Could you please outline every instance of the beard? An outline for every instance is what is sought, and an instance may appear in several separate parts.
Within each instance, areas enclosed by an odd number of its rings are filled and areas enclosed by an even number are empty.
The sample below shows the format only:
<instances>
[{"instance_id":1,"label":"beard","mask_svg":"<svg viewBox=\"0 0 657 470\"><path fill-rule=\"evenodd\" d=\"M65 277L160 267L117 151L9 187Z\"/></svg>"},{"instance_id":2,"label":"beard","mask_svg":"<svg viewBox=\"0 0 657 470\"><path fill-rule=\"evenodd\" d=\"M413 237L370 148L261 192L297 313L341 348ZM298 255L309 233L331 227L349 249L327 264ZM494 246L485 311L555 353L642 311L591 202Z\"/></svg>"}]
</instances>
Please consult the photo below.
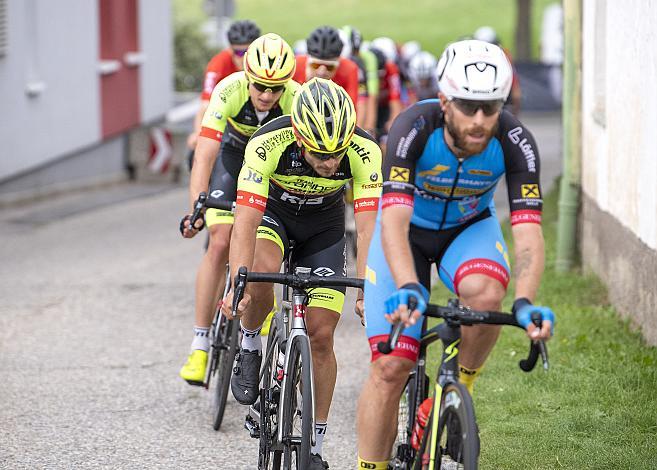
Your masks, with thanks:
<instances>
[{"instance_id":1,"label":"beard","mask_svg":"<svg viewBox=\"0 0 657 470\"><path fill-rule=\"evenodd\" d=\"M467 129L457 128L453 122L453 117L451 112L445 112L445 127L447 131L452 138L459 157L468 157L482 152L488 145L492 137L496 134L498 127L498 121L496 120L494 125L490 130L482 126L475 126ZM484 133L484 141L480 143L467 142L466 137L470 134L481 134Z\"/></svg>"}]
</instances>

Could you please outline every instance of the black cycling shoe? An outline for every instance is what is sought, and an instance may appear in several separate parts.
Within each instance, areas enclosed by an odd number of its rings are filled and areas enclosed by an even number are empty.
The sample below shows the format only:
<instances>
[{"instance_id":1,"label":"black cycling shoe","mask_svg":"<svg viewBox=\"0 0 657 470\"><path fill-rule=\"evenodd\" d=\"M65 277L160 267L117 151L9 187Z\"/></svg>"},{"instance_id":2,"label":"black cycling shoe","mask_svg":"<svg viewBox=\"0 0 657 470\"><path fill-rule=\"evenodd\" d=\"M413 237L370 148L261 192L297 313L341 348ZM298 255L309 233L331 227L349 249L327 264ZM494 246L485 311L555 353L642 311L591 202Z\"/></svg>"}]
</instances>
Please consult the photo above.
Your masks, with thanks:
<instances>
[{"instance_id":1,"label":"black cycling shoe","mask_svg":"<svg viewBox=\"0 0 657 470\"><path fill-rule=\"evenodd\" d=\"M241 349L236 357L233 369L233 374L231 378L231 391L236 400L241 404L246 405L253 405L259 396L259 374L262 357L259 351L252 351Z\"/></svg>"},{"instance_id":2,"label":"black cycling shoe","mask_svg":"<svg viewBox=\"0 0 657 470\"><path fill-rule=\"evenodd\" d=\"M329 469L329 465L327 461L323 460L321 456L318 454L311 454L309 470L324 470Z\"/></svg>"}]
</instances>

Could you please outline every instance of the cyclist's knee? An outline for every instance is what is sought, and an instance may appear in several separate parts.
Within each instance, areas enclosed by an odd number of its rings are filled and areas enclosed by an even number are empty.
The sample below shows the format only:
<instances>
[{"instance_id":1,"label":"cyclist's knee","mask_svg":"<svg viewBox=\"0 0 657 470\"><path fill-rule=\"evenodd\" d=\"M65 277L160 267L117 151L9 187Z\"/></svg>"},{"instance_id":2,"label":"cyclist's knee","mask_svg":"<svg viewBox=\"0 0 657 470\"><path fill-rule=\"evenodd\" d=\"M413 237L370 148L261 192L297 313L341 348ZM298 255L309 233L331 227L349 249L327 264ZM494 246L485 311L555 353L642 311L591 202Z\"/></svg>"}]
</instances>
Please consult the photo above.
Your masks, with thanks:
<instances>
[{"instance_id":1,"label":"cyclist's knee","mask_svg":"<svg viewBox=\"0 0 657 470\"><path fill-rule=\"evenodd\" d=\"M207 253L213 260L226 262L228 256L230 240L230 226L212 226L210 229L210 235Z\"/></svg>"},{"instance_id":2,"label":"cyclist's knee","mask_svg":"<svg viewBox=\"0 0 657 470\"><path fill-rule=\"evenodd\" d=\"M410 372L414 366L413 362L407 359L393 356L381 357L374 361L371 366L371 374L372 378L378 387L397 388L403 385L407 379Z\"/></svg>"},{"instance_id":3,"label":"cyclist's knee","mask_svg":"<svg viewBox=\"0 0 657 470\"><path fill-rule=\"evenodd\" d=\"M308 334L311 342L311 347L314 354L324 355L333 353L334 337L334 329L332 325L328 324L323 324L308 330Z\"/></svg>"},{"instance_id":4,"label":"cyclist's knee","mask_svg":"<svg viewBox=\"0 0 657 470\"><path fill-rule=\"evenodd\" d=\"M457 287L459 296L465 304L475 309L486 310L493 310L498 309L506 293L506 288L500 281L492 277L482 274L472 274L463 278Z\"/></svg>"}]
</instances>

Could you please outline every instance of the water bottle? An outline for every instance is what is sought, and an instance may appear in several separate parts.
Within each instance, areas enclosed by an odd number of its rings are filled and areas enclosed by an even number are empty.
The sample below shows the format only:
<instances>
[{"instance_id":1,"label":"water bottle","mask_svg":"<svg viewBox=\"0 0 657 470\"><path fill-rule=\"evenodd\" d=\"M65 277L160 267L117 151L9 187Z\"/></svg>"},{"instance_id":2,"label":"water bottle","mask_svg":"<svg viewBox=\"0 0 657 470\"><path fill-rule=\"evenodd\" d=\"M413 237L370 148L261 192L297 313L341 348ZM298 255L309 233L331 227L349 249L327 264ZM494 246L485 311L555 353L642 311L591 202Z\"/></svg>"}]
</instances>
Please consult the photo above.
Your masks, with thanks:
<instances>
[{"instance_id":1,"label":"water bottle","mask_svg":"<svg viewBox=\"0 0 657 470\"><path fill-rule=\"evenodd\" d=\"M415 424L412 435L411 441L411 445L416 451L419 450L422 439L425 429L433 404L434 399L430 397L424 400L420 406L418 407Z\"/></svg>"}]
</instances>

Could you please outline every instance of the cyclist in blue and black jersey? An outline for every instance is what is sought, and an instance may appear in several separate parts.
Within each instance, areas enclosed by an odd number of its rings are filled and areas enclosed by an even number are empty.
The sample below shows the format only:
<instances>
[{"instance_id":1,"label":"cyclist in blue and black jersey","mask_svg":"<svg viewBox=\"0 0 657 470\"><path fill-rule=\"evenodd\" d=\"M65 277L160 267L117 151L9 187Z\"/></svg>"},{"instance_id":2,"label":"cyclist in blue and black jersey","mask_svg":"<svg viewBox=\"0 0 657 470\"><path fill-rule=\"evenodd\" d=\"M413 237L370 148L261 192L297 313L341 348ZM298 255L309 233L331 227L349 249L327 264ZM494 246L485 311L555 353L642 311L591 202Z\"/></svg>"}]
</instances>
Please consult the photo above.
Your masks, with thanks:
<instances>
[{"instance_id":1,"label":"cyclist in blue and black jersey","mask_svg":"<svg viewBox=\"0 0 657 470\"><path fill-rule=\"evenodd\" d=\"M395 423L400 395L418 356L421 325L420 317L429 299L431 265L436 264L442 282L466 305L476 310L500 310L511 273L510 259L495 212L493 194L498 181L505 175L508 189L515 257L515 300L512 310L532 339L549 339L555 317L550 308L533 305L544 266L544 244L541 226L542 203L539 180L539 156L533 136L514 116L502 109L511 87L512 69L503 51L497 46L480 41L470 40L453 43L447 47L438 63L439 99L419 102L400 114L391 127L383 167L384 185L376 228L370 246L366 272L365 305L367 332L372 350L372 365L361 395L358 414L359 468L385 469L396 433ZM481 326L463 327L460 348L460 379L470 390L499 334L499 326ZM376 348L377 343L387 339L393 321L403 321L407 326L392 354L383 358ZM530 322L533 311L539 311L544 321L540 330ZM411 313L406 307L411 296L417 301L417 308Z\"/></svg>"}]
</instances>

